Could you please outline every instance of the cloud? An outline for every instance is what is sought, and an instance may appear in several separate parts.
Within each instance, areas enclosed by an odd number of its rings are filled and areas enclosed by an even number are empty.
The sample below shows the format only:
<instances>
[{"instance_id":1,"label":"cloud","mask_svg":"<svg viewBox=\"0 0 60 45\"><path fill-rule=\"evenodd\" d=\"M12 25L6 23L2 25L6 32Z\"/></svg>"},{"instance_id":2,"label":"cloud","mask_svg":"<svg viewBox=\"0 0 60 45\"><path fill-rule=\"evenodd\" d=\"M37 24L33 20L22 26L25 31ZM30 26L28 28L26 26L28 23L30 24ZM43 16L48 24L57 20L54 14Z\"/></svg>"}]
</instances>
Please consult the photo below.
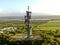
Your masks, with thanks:
<instances>
[{"instance_id":1,"label":"cloud","mask_svg":"<svg viewBox=\"0 0 60 45\"><path fill-rule=\"evenodd\" d=\"M40 12L44 13L53 14L59 15L60 13L60 0L37 0L36 4L32 6L32 9L30 9L34 12L37 12L42 13Z\"/></svg>"},{"instance_id":2,"label":"cloud","mask_svg":"<svg viewBox=\"0 0 60 45\"><path fill-rule=\"evenodd\" d=\"M0 8L0 13L3 13L3 9Z\"/></svg>"}]
</instances>

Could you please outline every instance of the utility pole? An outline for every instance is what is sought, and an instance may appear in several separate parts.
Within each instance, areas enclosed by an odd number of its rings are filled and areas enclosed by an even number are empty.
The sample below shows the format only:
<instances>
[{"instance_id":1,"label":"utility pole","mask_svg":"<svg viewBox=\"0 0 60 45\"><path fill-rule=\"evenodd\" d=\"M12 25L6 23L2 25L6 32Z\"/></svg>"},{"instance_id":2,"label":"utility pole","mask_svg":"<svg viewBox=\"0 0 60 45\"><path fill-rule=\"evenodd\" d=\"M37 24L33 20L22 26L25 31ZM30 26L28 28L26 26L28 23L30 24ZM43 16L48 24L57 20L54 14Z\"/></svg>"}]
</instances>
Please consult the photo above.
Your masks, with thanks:
<instances>
[{"instance_id":1,"label":"utility pole","mask_svg":"<svg viewBox=\"0 0 60 45\"><path fill-rule=\"evenodd\" d=\"M29 5L28 7L28 11L26 11L25 22L27 29L26 28L27 32L27 38L30 38L31 34L30 35L31 31L30 32L31 28L30 23L31 16L31 12L29 10Z\"/></svg>"}]
</instances>

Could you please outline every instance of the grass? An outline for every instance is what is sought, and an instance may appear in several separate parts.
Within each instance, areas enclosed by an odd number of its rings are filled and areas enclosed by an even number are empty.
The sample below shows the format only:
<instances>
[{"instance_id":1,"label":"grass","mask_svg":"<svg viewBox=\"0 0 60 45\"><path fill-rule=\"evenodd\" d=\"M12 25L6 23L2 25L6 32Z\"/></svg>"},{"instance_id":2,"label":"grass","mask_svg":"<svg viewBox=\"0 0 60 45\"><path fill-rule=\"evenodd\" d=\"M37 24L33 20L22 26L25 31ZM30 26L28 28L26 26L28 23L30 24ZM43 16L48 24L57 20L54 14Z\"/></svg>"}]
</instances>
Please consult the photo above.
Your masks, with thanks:
<instances>
[{"instance_id":1,"label":"grass","mask_svg":"<svg viewBox=\"0 0 60 45\"><path fill-rule=\"evenodd\" d=\"M35 30L52 30L53 31L60 30L60 20L50 20L46 22L41 24L37 24L38 21L37 21L35 26L34 29Z\"/></svg>"},{"instance_id":2,"label":"grass","mask_svg":"<svg viewBox=\"0 0 60 45\"><path fill-rule=\"evenodd\" d=\"M31 20L31 25L34 31L35 30L52 30L52 31L56 30L60 30L60 20L33 20L32 22ZM26 27L23 21L0 21L0 28L8 27L12 27L10 26L15 27L20 27L21 26Z\"/></svg>"}]
</instances>

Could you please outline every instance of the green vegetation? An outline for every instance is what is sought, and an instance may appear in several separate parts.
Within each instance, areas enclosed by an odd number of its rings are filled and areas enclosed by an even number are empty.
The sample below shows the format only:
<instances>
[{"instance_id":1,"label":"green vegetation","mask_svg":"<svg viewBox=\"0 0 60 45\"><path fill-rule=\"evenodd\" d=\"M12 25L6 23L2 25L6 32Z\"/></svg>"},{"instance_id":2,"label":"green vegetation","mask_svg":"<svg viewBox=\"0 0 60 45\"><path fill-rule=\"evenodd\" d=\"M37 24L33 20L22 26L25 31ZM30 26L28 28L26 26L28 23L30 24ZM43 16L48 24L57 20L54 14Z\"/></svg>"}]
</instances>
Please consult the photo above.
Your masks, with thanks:
<instances>
[{"instance_id":1,"label":"green vegetation","mask_svg":"<svg viewBox=\"0 0 60 45\"><path fill-rule=\"evenodd\" d=\"M41 30L39 31L37 31L37 34L35 31L35 35L39 34L40 38L39 36L36 40L35 37L31 39L20 40L16 40L12 39L10 35L5 34L1 34L0 37L0 44L5 45L5 44L8 45L59 45L60 43L60 33L59 35L60 31L56 30L57 31L48 31L44 30L46 31ZM34 35L33 34L33 36L34 36Z\"/></svg>"},{"instance_id":2,"label":"green vegetation","mask_svg":"<svg viewBox=\"0 0 60 45\"><path fill-rule=\"evenodd\" d=\"M32 32L33 34L33 38L29 39L20 40L16 40L12 37L17 36L26 36L27 32L26 31L26 27L23 21L0 21L0 29L11 27L13 27L13 29L16 27L18 29L14 29L16 30L8 29L2 31L5 33L0 34L0 45L60 45L60 20L34 20L32 21L31 22ZM39 37L36 37L37 36Z\"/></svg>"}]
</instances>

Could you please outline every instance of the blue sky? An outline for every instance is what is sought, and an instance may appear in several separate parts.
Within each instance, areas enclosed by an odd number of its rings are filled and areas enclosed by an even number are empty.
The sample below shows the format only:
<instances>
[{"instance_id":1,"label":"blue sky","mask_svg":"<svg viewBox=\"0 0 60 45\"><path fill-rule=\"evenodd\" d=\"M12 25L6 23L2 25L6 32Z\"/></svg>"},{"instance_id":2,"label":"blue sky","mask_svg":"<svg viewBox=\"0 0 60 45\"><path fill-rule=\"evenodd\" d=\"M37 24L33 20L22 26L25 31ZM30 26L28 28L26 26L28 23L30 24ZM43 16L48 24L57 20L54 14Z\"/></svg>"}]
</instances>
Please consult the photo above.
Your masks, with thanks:
<instances>
[{"instance_id":1,"label":"blue sky","mask_svg":"<svg viewBox=\"0 0 60 45\"><path fill-rule=\"evenodd\" d=\"M30 6L30 10L33 12L38 13L42 13L55 15L60 15L60 0L0 0L0 13L7 13L20 12L25 12L27 9L28 4Z\"/></svg>"},{"instance_id":2,"label":"blue sky","mask_svg":"<svg viewBox=\"0 0 60 45\"><path fill-rule=\"evenodd\" d=\"M0 9L1 9L8 12L11 11L22 11L20 12L26 11L28 5L32 6L33 4L34 6L34 2L35 4L37 0L0 0Z\"/></svg>"}]
</instances>

